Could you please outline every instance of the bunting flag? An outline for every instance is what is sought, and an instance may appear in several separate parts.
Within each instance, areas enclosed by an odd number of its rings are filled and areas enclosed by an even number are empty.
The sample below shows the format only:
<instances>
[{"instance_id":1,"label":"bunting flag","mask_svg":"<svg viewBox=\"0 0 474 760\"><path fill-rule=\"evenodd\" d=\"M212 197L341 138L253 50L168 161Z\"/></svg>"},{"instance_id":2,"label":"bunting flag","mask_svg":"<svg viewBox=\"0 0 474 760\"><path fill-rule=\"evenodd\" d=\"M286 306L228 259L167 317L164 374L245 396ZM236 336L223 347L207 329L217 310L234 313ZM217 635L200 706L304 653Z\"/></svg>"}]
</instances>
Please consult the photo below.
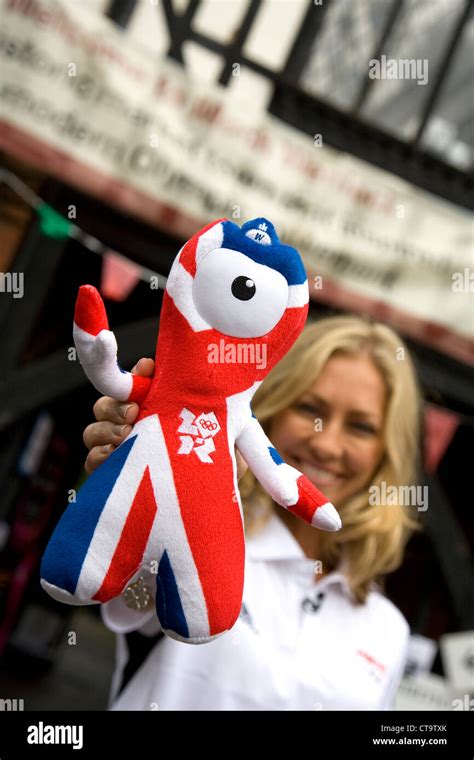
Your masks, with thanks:
<instances>
[{"instance_id":1,"label":"bunting flag","mask_svg":"<svg viewBox=\"0 0 474 760\"><path fill-rule=\"evenodd\" d=\"M125 301L140 279L141 275L139 266L125 257L112 250L108 250L104 253L101 280L101 292L104 298L116 301Z\"/></svg>"},{"instance_id":2,"label":"bunting flag","mask_svg":"<svg viewBox=\"0 0 474 760\"><path fill-rule=\"evenodd\" d=\"M436 471L447 449L451 442L460 423L460 416L454 412L437 406L426 404L425 409L425 468L427 472L431 474Z\"/></svg>"},{"instance_id":3,"label":"bunting flag","mask_svg":"<svg viewBox=\"0 0 474 760\"><path fill-rule=\"evenodd\" d=\"M35 211L38 217L41 233L47 237L58 240L73 239L95 254L101 256L103 260L103 265L101 281L101 289L104 297L112 300L121 301L125 300L139 281L146 281L149 285L153 277L155 288L165 289L167 278L163 275L137 264L124 255L109 248L96 238L83 230L70 220L62 215L46 203L12 172L8 170L0 168L0 182L4 183Z\"/></svg>"},{"instance_id":4,"label":"bunting flag","mask_svg":"<svg viewBox=\"0 0 474 760\"><path fill-rule=\"evenodd\" d=\"M45 203L40 205L36 208L36 212L39 218L40 227L42 234L53 239L62 240L70 237L74 225L69 220L62 216L51 207Z\"/></svg>"}]
</instances>

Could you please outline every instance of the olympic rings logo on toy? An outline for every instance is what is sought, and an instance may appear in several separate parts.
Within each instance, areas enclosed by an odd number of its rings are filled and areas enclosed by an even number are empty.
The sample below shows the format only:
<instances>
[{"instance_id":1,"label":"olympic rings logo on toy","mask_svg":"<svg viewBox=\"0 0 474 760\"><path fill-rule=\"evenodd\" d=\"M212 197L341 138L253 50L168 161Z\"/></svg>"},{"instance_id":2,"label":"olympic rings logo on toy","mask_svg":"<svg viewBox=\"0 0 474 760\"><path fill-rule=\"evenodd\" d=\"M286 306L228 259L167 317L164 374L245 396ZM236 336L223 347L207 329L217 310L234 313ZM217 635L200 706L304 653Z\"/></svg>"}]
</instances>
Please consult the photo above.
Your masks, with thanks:
<instances>
[{"instance_id":1,"label":"olympic rings logo on toy","mask_svg":"<svg viewBox=\"0 0 474 760\"><path fill-rule=\"evenodd\" d=\"M211 422L211 421L207 419L201 418L198 422L199 425L203 428L208 431L213 431L217 429L218 425L218 423Z\"/></svg>"}]
</instances>

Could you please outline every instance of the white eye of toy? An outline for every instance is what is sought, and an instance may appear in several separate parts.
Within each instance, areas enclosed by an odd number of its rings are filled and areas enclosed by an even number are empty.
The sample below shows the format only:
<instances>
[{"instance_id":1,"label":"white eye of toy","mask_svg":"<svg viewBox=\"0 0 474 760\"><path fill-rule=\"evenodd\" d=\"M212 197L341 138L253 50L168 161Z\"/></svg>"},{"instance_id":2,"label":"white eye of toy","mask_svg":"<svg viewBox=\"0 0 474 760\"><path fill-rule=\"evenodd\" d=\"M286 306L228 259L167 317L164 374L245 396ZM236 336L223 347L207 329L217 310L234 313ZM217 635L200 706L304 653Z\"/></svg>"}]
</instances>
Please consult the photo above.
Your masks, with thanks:
<instances>
[{"instance_id":1,"label":"white eye of toy","mask_svg":"<svg viewBox=\"0 0 474 760\"><path fill-rule=\"evenodd\" d=\"M280 320L286 308L288 300L288 285L284 276L269 266L258 263L241 253L230 249L216 249L208 254L198 267L193 284L193 297L196 308L201 317L213 328L226 335L237 337L260 337L271 331Z\"/></svg>"}]
</instances>

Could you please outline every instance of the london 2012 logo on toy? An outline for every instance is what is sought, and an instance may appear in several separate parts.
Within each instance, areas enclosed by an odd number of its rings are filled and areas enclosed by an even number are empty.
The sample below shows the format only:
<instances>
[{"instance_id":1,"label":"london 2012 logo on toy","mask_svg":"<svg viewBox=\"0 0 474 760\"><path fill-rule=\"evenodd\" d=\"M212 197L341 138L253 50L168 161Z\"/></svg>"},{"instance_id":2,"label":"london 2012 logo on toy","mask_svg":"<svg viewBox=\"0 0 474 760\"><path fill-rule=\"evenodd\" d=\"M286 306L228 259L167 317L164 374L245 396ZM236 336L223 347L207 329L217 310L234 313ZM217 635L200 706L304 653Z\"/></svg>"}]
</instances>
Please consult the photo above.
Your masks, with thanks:
<instances>
[{"instance_id":1,"label":"london 2012 logo on toy","mask_svg":"<svg viewBox=\"0 0 474 760\"><path fill-rule=\"evenodd\" d=\"M179 415L183 420L178 429L178 433L183 433L186 435L180 435L180 440L181 444L178 450L178 454L190 454L193 450L202 462L213 463L211 455L215 450L215 445L213 439L220 430L220 426L214 413L195 415L184 407Z\"/></svg>"}]
</instances>

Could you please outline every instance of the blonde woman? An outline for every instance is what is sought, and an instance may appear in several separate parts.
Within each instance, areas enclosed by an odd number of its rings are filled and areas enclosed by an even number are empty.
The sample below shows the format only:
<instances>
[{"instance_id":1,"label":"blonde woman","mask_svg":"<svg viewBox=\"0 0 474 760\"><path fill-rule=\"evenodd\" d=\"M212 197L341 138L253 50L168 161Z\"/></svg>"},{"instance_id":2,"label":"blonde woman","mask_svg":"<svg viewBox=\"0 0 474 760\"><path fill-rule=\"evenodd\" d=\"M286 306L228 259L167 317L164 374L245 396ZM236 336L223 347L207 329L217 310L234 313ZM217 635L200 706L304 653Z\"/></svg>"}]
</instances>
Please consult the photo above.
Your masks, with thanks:
<instances>
[{"instance_id":1,"label":"blonde woman","mask_svg":"<svg viewBox=\"0 0 474 760\"><path fill-rule=\"evenodd\" d=\"M357 317L339 316L308 325L293 348L272 371L254 396L253 409L283 459L307 475L339 510L344 527L337 533L318 531L272 502L248 470L240 481L247 535L246 575L242 613L233 631L203 646L190 646L160 635L151 597L154 583L143 567L142 579L120 597L102 606L103 620L118 635L117 664L112 691L112 709L240 710L389 709L403 671L409 630L404 617L383 594L380 584L386 574L400 566L406 542L415 525L413 507L380 503L383 486L404 486L415 482L419 443L420 396L412 363L402 340L389 328ZM90 451L85 465L89 472L99 465L129 432L139 408L104 397L93 407L98 421L87 428L83 437ZM146 658L131 678L130 667L137 639L148 642ZM153 361L142 359L134 371L151 376Z\"/></svg>"}]
</instances>

